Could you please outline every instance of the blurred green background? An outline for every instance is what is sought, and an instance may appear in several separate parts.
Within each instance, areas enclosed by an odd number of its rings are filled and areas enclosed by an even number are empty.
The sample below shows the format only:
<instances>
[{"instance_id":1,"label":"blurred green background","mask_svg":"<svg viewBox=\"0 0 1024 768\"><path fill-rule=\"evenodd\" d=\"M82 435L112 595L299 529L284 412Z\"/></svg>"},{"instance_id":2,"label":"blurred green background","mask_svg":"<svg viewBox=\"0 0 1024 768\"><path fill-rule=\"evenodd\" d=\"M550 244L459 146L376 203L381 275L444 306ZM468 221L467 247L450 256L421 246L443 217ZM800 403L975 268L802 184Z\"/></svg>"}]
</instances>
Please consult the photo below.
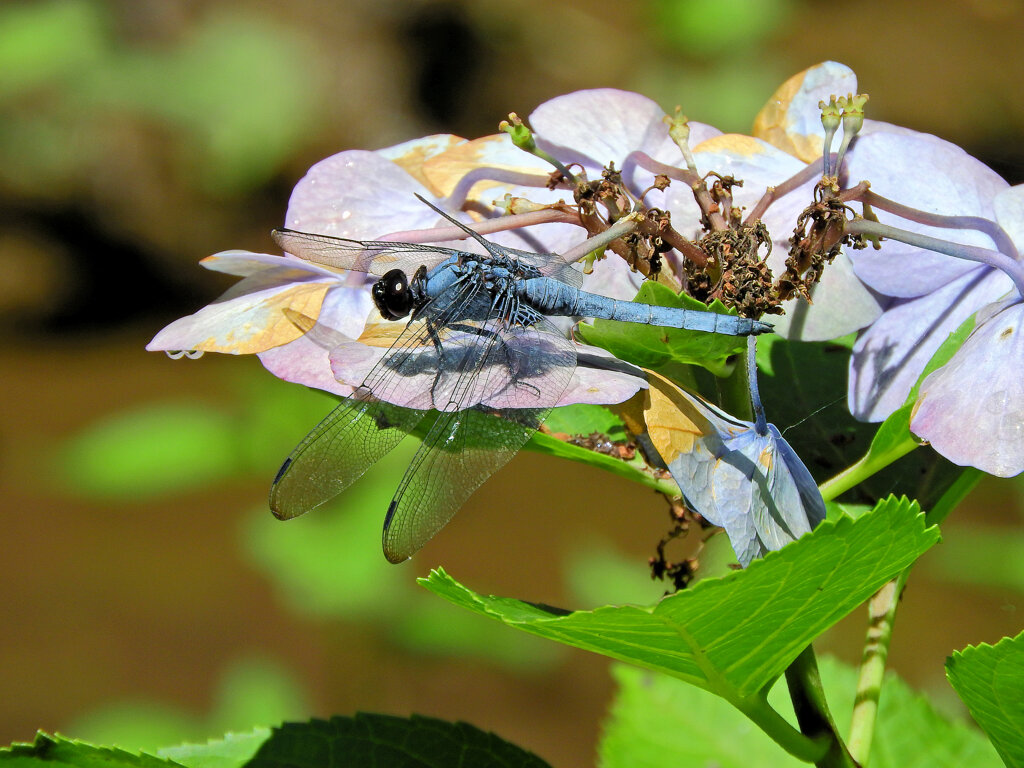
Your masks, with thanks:
<instances>
[{"instance_id":1,"label":"blurred green background","mask_svg":"<svg viewBox=\"0 0 1024 768\"><path fill-rule=\"evenodd\" d=\"M265 494L280 460L331 405L327 397L276 381L255 360L217 357L175 362L142 348L162 325L207 303L232 282L195 265L201 257L228 248L274 251L267 232L282 222L290 189L312 163L342 149L381 147L431 132L485 135L511 110L525 115L547 98L579 88L612 86L636 90L725 130L744 131L778 83L829 57L853 66L871 99L870 116L942 135L980 157L1014 183L1024 182L1023 5L1017 0L964 0L960 3L757 0L609 2L344 0L333 2L43 0L0 3L0 488L0 743L30 739L36 727L130 747L154 747L293 718L366 710L465 719L524 745L559 766L590 766L602 716L613 691L605 660L546 645L466 615L415 587L414 578L439 564L477 590L572 607L658 597L645 563L667 526L664 502L651 493L589 468L524 453L480 490L451 526L410 563L390 567L379 552L381 514L403 468L401 451L351 492L345 516L326 509L285 525L271 519ZM946 542L927 556L905 596L892 653L893 665L913 683L955 708L941 665L952 649L1018 632L1024 620L1021 481L987 481L945 527ZM827 636L824 649L856 662L864 618L856 614Z\"/></svg>"}]
</instances>

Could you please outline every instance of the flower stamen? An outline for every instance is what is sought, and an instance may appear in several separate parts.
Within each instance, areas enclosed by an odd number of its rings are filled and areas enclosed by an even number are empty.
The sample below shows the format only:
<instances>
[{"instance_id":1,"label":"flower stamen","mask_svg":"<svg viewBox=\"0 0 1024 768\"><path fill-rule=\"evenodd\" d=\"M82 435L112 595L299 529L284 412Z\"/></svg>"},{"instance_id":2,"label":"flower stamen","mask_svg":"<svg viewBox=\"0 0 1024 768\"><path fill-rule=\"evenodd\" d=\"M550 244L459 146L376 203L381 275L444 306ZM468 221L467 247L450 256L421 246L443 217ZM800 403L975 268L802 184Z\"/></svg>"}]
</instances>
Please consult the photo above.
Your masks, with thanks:
<instances>
[{"instance_id":1,"label":"flower stamen","mask_svg":"<svg viewBox=\"0 0 1024 768\"><path fill-rule=\"evenodd\" d=\"M551 155L537 146L532 132L515 112L510 112L508 120L500 121L498 128L509 135L514 145L519 148L549 163L558 170L561 175L572 184L577 184L577 178L559 161Z\"/></svg>"}]
</instances>

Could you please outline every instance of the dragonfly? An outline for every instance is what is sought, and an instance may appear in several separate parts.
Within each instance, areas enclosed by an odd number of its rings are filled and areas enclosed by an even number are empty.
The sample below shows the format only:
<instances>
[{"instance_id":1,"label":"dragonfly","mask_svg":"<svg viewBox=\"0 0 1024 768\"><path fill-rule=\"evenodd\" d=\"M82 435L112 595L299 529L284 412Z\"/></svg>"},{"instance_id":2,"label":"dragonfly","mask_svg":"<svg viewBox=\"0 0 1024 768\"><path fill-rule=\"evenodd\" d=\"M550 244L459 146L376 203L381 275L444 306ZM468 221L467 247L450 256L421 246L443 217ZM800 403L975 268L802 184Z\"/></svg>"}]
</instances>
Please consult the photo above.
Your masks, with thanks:
<instances>
[{"instance_id":1,"label":"dragonfly","mask_svg":"<svg viewBox=\"0 0 1024 768\"><path fill-rule=\"evenodd\" d=\"M425 203L483 247L483 254L439 246L387 241L364 241L284 229L273 230L273 239L288 254L333 268L363 272L378 277L371 290L374 304L384 319L408 324L351 395L318 424L287 457L272 484L269 506L278 519L295 518L337 496L411 432L426 430L386 512L382 538L385 557L394 564L408 559L439 531L483 482L510 460L533 435L567 389L578 361L575 346L548 318L556 316L598 318L734 335L770 332L772 325L747 318L616 300L581 290L583 274L562 256L520 250L493 243L423 199Z\"/></svg>"}]
</instances>

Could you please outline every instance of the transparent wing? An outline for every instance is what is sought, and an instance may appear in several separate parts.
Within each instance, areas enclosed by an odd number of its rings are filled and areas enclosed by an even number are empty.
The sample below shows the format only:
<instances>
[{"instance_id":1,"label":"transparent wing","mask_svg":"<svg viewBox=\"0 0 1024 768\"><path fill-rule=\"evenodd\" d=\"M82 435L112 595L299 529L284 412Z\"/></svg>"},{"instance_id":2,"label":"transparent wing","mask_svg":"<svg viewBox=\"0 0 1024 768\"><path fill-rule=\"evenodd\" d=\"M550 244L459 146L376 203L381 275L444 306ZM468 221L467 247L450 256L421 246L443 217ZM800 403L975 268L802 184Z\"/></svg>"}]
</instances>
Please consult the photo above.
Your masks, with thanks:
<instances>
[{"instance_id":1,"label":"transparent wing","mask_svg":"<svg viewBox=\"0 0 1024 768\"><path fill-rule=\"evenodd\" d=\"M544 275L551 277L577 288L582 287L584 275L582 271L573 266L574 262L567 261L562 255L553 253L538 253L500 246L495 246L519 260L535 268Z\"/></svg>"},{"instance_id":2,"label":"transparent wing","mask_svg":"<svg viewBox=\"0 0 1024 768\"><path fill-rule=\"evenodd\" d=\"M424 351L433 348L431 330L425 322L409 324L381 360L376 364L350 399L340 405L313 429L286 459L273 482L270 494L270 507L275 516L282 519L297 517L329 500L345 489L390 450L424 418L428 403L421 409L393 405L389 400L398 398L398 388L410 386L423 377ZM459 284L426 305L423 313L431 318L431 322L444 324L458 317L475 293L471 284Z\"/></svg>"},{"instance_id":3,"label":"transparent wing","mask_svg":"<svg viewBox=\"0 0 1024 768\"><path fill-rule=\"evenodd\" d=\"M363 241L302 232L288 229L275 229L272 233L273 239L284 251L307 261L339 269L349 269L381 276L392 269L400 269L411 275L421 264L430 268L459 252L450 248L420 244L380 241Z\"/></svg>"},{"instance_id":4,"label":"transparent wing","mask_svg":"<svg viewBox=\"0 0 1024 768\"><path fill-rule=\"evenodd\" d=\"M457 365L439 372L435 401L446 405L429 431L406 472L388 510L383 533L384 553L389 560L397 563L410 557L447 523L477 487L512 458L531 437L568 386L576 361L575 348L543 318L530 328L509 328L500 317L471 325L478 342L476 354L459 357ZM505 404L501 407L488 406L489 399Z\"/></svg>"},{"instance_id":5,"label":"transparent wing","mask_svg":"<svg viewBox=\"0 0 1024 768\"><path fill-rule=\"evenodd\" d=\"M350 269L380 276L395 268L411 274L422 264L429 269L450 257L463 252L447 247L389 241L362 241L279 228L272 231L272 238L284 251L307 261L339 269ZM543 274L577 287L582 286L583 274L558 254L529 252L507 247L482 239L492 257L509 256L533 267ZM481 258L479 254L469 254L475 259Z\"/></svg>"},{"instance_id":6,"label":"transparent wing","mask_svg":"<svg viewBox=\"0 0 1024 768\"><path fill-rule=\"evenodd\" d=\"M288 519L299 516L331 499L360 477L366 470L396 446L425 416L424 412L400 407L379 401L370 401L353 398L341 404L313 429L286 459L272 485L270 495L270 508L278 519Z\"/></svg>"}]
</instances>

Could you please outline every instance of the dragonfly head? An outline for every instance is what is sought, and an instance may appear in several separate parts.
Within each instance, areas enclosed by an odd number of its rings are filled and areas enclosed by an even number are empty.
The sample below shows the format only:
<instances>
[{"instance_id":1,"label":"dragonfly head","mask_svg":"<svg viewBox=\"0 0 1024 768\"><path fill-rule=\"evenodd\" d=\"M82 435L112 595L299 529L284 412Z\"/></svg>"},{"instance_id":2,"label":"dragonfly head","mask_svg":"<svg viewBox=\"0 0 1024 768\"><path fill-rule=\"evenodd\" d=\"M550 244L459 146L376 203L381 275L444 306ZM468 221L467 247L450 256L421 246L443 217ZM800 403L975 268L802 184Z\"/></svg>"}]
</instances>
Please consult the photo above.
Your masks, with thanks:
<instances>
[{"instance_id":1,"label":"dragonfly head","mask_svg":"<svg viewBox=\"0 0 1024 768\"><path fill-rule=\"evenodd\" d=\"M408 277L401 269L392 269L383 275L372 287L372 295L373 301L382 316L388 320L398 320L408 315L416 304L414 293L410 288Z\"/></svg>"}]
</instances>

